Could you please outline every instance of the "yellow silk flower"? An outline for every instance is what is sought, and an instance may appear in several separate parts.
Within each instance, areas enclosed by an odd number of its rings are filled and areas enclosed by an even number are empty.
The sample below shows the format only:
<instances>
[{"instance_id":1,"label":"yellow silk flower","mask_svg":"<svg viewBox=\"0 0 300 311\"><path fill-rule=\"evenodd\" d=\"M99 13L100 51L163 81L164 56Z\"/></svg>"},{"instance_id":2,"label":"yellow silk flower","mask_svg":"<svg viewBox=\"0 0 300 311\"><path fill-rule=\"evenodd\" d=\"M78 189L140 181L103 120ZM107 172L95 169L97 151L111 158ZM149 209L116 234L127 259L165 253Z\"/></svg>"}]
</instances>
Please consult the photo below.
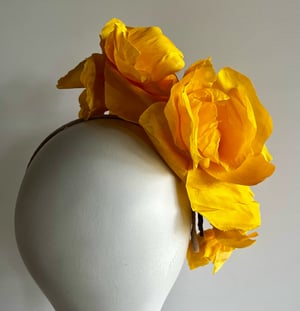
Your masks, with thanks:
<instances>
[{"instance_id":1,"label":"yellow silk flower","mask_svg":"<svg viewBox=\"0 0 300 311\"><path fill-rule=\"evenodd\" d=\"M260 216L259 205L254 199L250 186L262 181L273 173L275 167L271 162L272 158L264 143L272 133L272 119L259 100L251 81L245 76L230 68L223 68L216 74L210 59L199 60L188 69L180 81L175 74L184 67L182 52L166 37L158 27L129 27L115 17L105 25L100 34L100 44L103 53L93 54L78 65L58 81L58 88L85 88L79 97L80 107L79 117L85 119L102 115L106 112L141 125L151 140L154 147L169 166L185 185L192 210L206 218L212 227L196 238L192 238L187 253L188 262L191 269L213 262L215 273L229 257L235 248L247 247L254 243L255 233L246 233L260 226Z\"/></svg>"},{"instance_id":2,"label":"yellow silk flower","mask_svg":"<svg viewBox=\"0 0 300 311\"><path fill-rule=\"evenodd\" d=\"M272 130L272 122L268 113L259 101L249 79L230 68L224 68L216 75L214 71L210 59L199 61L190 67L186 72L182 80L173 86L169 100L167 104L157 103L148 108L140 118L140 122L153 142L158 151L169 165L185 183L189 197L192 209L205 217L212 225L221 230L251 230L259 226L260 222L258 203L254 201L252 192L248 186L260 182L274 172L274 166L270 162L271 158L264 144ZM172 140L172 149L168 148Z\"/></svg>"},{"instance_id":3,"label":"yellow silk flower","mask_svg":"<svg viewBox=\"0 0 300 311\"><path fill-rule=\"evenodd\" d=\"M247 247L251 245L256 242L252 238L256 237L258 233L253 233L248 235L244 233L237 230L233 230L226 232L221 231L215 228L211 229L205 230L203 237L199 235L196 236L196 241L198 250L194 251L192 241L190 242L187 253L187 260L190 268L193 269L197 268L197 267L206 265L210 262L214 263L214 268L213 272L216 273L220 269L227 259L231 256L232 252L235 248L242 248Z\"/></svg>"},{"instance_id":4,"label":"yellow silk flower","mask_svg":"<svg viewBox=\"0 0 300 311\"><path fill-rule=\"evenodd\" d=\"M137 123L140 116L152 103L159 101L167 101L172 87L178 80L175 73L183 68L184 64L182 52L166 37L158 27L128 27L118 19L114 18L108 22L102 30L100 36L103 54L94 54L81 63L58 81L58 88L84 87L85 89L80 98L81 111L78 116L85 119L101 115L103 111L107 110L123 119Z\"/></svg>"}]
</instances>

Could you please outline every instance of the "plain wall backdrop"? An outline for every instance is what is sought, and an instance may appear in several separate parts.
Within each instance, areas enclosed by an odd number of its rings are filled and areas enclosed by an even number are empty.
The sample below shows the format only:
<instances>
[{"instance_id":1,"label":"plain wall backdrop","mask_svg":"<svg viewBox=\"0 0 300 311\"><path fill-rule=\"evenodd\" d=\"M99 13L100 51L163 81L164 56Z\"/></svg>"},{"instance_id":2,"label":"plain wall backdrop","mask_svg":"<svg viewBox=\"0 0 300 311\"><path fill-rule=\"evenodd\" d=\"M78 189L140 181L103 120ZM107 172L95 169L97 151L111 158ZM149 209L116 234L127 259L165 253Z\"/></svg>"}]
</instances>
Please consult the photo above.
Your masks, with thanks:
<instances>
[{"instance_id":1,"label":"plain wall backdrop","mask_svg":"<svg viewBox=\"0 0 300 311\"><path fill-rule=\"evenodd\" d=\"M261 185L254 187L256 198L261 204L262 222L257 243L252 247L235 252L217 275L212 276L212 265L191 272L185 265L162 311L209 310L253 311L280 310L296 311L300 309L299 281L300 277L300 262L299 239L300 234L299 187L300 79L300 0L254 0L250 1L236 0L193 0L154 0L150 1L138 0L119 1L73 0L3 0L0 5L0 176L0 311L49 311L53 309L31 278L21 260L15 243L13 221L15 200L28 161L34 150L45 137L59 126L77 117L79 91L60 91L55 88L56 80L84 58L99 50L98 35L105 22L113 17L118 17L129 25L158 25L185 54L186 66L201 58L212 56L215 67L230 66L247 75L252 79L260 98L273 117L275 133L267 143L277 167L275 174Z\"/></svg>"}]
</instances>

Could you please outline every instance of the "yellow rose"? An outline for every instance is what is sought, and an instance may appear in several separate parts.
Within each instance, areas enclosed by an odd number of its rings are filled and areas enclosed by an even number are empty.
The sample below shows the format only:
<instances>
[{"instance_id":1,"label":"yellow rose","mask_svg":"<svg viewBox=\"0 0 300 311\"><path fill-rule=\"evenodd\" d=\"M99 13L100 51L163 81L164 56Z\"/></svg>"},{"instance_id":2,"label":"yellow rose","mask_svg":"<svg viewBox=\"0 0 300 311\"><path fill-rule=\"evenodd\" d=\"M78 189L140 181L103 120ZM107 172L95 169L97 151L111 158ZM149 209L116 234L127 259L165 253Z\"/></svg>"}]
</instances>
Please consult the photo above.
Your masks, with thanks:
<instances>
[{"instance_id":1,"label":"yellow rose","mask_svg":"<svg viewBox=\"0 0 300 311\"><path fill-rule=\"evenodd\" d=\"M123 22L118 19L114 18L107 23L102 30L100 36L101 40L100 44L107 59L105 66L105 103L111 113L115 114L124 119L132 121L137 123L140 115L153 103L159 101L167 101L169 97L171 88L178 80L175 73L184 67L183 55L170 40L162 32L159 27L127 27Z\"/></svg>"},{"instance_id":2,"label":"yellow rose","mask_svg":"<svg viewBox=\"0 0 300 311\"><path fill-rule=\"evenodd\" d=\"M253 229L260 225L260 215L258 203L254 201L252 192L248 186L260 182L274 172L274 166L270 163L271 157L264 144L272 130L272 122L268 113L259 101L249 79L230 68L224 68L216 75L209 59L197 62L188 69L182 79L172 87L170 97L167 103L156 103L147 109L140 118L140 122L158 151L175 173L185 182L192 209L205 217L215 227L224 231L236 229L245 231Z\"/></svg>"},{"instance_id":3,"label":"yellow rose","mask_svg":"<svg viewBox=\"0 0 300 311\"><path fill-rule=\"evenodd\" d=\"M141 83L145 85L154 81L160 81L180 70L184 67L183 55L181 51L164 35L159 27L127 27L123 22L118 19L114 18L107 23L102 30L100 35L101 41L100 45L103 51L112 64L114 64L123 76L137 83Z\"/></svg>"},{"instance_id":4,"label":"yellow rose","mask_svg":"<svg viewBox=\"0 0 300 311\"><path fill-rule=\"evenodd\" d=\"M178 80L175 73L184 67L183 55L158 27L128 27L121 21L114 18L108 22L102 30L100 35L103 54L94 54L78 65L65 76L58 81L58 88L70 88L81 87L85 88L79 99L81 108L79 117L86 119L104 114L102 113L107 110L112 114L116 115L123 119L137 123L140 116L149 106L158 101L166 102L169 97L171 88Z\"/></svg>"},{"instance_id":5,"label":"yellow rose","mask_svg":"<svg viewBox=\"0 0 300 311\"><path fill-rule=\"evenodd\" d=\"M261 104L249 79L243 75L230 68L224 68L216 75L209 59L197 62L187 70L182 80L173 87L170 98L164 111L176 146L190 157L194 168L199 167L210 175L221 181L245 185L252 185L262 181L273 173L274 167L270 162L271 157L264 144L272 131L272 120L265 108Z\"/></svg>"}]
</instances>

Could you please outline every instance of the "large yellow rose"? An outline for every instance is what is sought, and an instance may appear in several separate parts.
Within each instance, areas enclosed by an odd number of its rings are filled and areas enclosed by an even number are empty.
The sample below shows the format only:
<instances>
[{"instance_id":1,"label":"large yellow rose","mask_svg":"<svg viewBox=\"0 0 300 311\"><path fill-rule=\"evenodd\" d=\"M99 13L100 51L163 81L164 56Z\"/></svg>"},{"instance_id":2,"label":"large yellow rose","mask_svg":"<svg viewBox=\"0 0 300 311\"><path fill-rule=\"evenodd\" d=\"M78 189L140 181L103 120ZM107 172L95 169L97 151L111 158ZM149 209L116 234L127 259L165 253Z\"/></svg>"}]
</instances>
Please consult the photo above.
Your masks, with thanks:
<instances>
[{"instance_id":1,"label":"large yellow rose","mask_svg":"<svg viewBox=\"0 0 300 311\"><path fill-rule=\"evenodd\" d=\"M272 121L267 111L261 104L249 79L243 75L230 68L224 68L216 75L209 59L197 62L187 70L182 80L173 87L170 98L164 111L176 146L190 157L194 168L201 167L205 172L219 180L244 185L254 185L273 173L274 167L270 162L271 157L264 144L272 131Z\"/></svg>"},{"instance_id":2,"label":"large yellow rose","mask_svg":"<svg viewBox=\"0 0 300 311\"><path fill-rule=\"evenodd\" d=\"M267 111L261 104L249 79L243 75L230 68L223 68L219 73L215 74L211 61L209 59L199 61L189 68L182 79L173 86L170 97L166 105L159 107L151 107L142 118L142 124L156 108L156 115L162 110L167 124L159 124L165 128L163 132L170 132L178 153L187 159L189 163L185 169L200 168L210 175L221 181L244 185L254 185L273 173L275 167L270 163L271 157L266 148L265 142L272 132L272 121ZM182 167L174 168L175 171L182 170Z\"/></svg>"},{"instance_id":3,"label":"large yellow rose","mask_svg":"<svg viewBox=\"0 0 300 311\"><path fill-rule=\"evenodd\" d=\"M147 109L140 118L140 123L144 128L159 152L171 168L185 182L192 209L203 215L212 225L221 230L231 230L236 229L245 231L255 229L260 223L260 216L258 203L254 201L252 192L248 186L260 182L265 178L273 173L274 167L270 162L271 158L265 146L265 142L272 130L272 122L268 113L257 98L254 88L248 78L230 68L225 68L216 74L211 63L210 59L198 61L187 70L183 78L173 86L170 97L167 103L156 103Z\"/></svg>"}]
</instances>

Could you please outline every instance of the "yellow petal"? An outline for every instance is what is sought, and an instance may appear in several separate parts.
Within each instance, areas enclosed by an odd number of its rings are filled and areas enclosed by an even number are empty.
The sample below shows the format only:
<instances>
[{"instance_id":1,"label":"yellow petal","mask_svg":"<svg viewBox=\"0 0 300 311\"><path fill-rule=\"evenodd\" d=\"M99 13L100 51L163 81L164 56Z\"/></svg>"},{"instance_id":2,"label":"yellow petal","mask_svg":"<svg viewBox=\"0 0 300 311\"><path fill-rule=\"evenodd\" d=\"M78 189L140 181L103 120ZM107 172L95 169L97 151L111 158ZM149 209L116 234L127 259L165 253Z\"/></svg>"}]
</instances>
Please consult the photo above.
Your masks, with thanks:
<instances>
[{"instance_id":1,"label":"yellow petal","mask_svg":"<svg viewBox=\"0 0 300 311\"><path fill-rule=\"evenodd\" d=\"M164 79L165 77L182 69L184 65L182 52L178 50L174 44L163 34L159 27L128 27L121 21L117 19L111 19L105 26L101 32L101 47L109 59L125 77L139 83L148 83L152 81L158 81Z\"/></svg>"},{"instance_id":2,"label":"yellow petal","mask_svg":"<svg viewBox=\"0 0 300 311\"><path fill-rule=\"evenodd\" d=\"M184 76L181 83L188 84L188 92L196 91L205 88L211 88L217 77L212 64L211 62L211 58L207 58L209 59L203 59L199 60L190 66L185 72Z\"/></svg>"},{"instance_id":3,"label":"yellow petal","mask_svg":"<svg viewBox=\"0 0 300 311\"><path fill-rule=\"evenodd\" d=\"M87 101L87 92L85 88L80 95L79 98L80 110L78 114L78 118L86 120L89 119L90 115L90 108Z\"/></svg>"},{"instance_id":4,"label":"yellow petal","mask_svg":"<svg viewBox=\"0 0 300 311\"><path fill-rule=\"evenodd\" d=\"M136 82L144 82L140 81L139 72L136 71L135 66L140 53L127 39L128 35L127 29L124 23L119 20L114 19L106 24L100 35L101 39L101 44L103 51L108 58L112 64L114 64L119 72L128 79L132 80Z\"/></svg>"},{"instance_id":5,"label":"yellow petal","mask_svg":"<svg viewBox=\"0 0 300 311\"><path fill-rule=\"evenodd\" d=\"M141 81L158 81L171 74L180 70L184 67L183 55L181 51L173 44L171 40L164 35L159 27L142 27L138 28L133 28L128 31L128 39L131 43L140 53L135 66L136 70L141 73ZM146 71L146 75L142 74Z\"/></svg>"},{"instance_id":6,"label":"yellow petal","mask_svg":"<svg viewBox=\"0 0 300 311\"><path fill-rule=\"evenodd\" d=\"M165 107L164 112L167 121L174 140L175 145L180 149L186 152L190 149L190 136L192 135L193 127L193 114L186 91L185 86L179 82L172 87L170 98Z\"/></svg>"},{"instance_id":7,"label":"yellow petal","mask_svg":"<svg viewBox=\"0 0 300 311\"><path fill-rule=\"evenodd\" d=\"M145 91L151 94L152 94L163 101L167 102L169 98L170 94L170 89L171 91L172 86L178 82L178 77L174 74L170 74L163 79L158 81L151 82L143 84L142 87Z\"/></svg>"},{"instance_id":8,"label":"yellow petal","mask_svg":"<svg viewBox=\"0 0 300 311\"><path fill-rule=\"evenodd\" d=\"M211 262L213 263L214 267L213 273L216 273L230 257L234 248L224 245L217 240L214 233L214 229L209 229L204 231L204 237L197 236L199 245L199 252L197 253L193 252L192 244L190 243L187 253L187 261L190 269L194 269L200 266L203 266Z\"/></svg>"},{"instance_id":9,"label":"yellow petal","mask_svg":"<svg viewBox=\"0 0 300 311\"><path fill-rule=\"evenodd\" d=\"M210 263L210 259L209 257L205 257L204 254L205 240L199 236L197 236L199 247L199 252L195 252L193 249L192 241L189 242L189 244L186 256L189 267L192 270L197 268L201 266L204 266Z\"/></svg>"},{"instance_id":10,"label":"yellow petal","mask_svg":"<svg viewBox=\"0 0 300 311\"><path fill-rule=\"evenodd\" d=\"M269 163L271 157L269 153L264 149L264 153L254 156L250 155L239 167L233 170L227 170L223 167L214 165L213 164L208 168L204 168L206 172L217 179L221 181L243 185L254 185L262 181L266 178L273 174L275 167L272 163Z\"/></svg>"},{"instance_id":11,"label":"yellow petal","mask_svg":"<svg viewBox=\"0 0 300 311\"><path fill-rule=\"evenodd\" d=\"M81 108L79 115L80 118L88 119L88 118L96 116L101 116L107 110L104 99L104 56L101 54L94 54L85 60L84 66L80 75L80 80L82 84L86 89L81 95L79 99Z\"/></svg>"},{"instance_id":12,"label":"yellow petal","mask_svg":"<svg viewBox=\"0 0 300 311\"><path fill-rule=\"evenodd\" d=\"M144 111L152 104L158 99L152 96L144 90L136 85L132 83L128 80L122 75L108 62L107 62L105 66L105 103L111 114L116 115L123 119L136 123L138 123L139 118Z\"/></svg>"},{"instance_id":13,"label":"yellow petal","mask_svg":"<svg viewBox=\"0 0 300 311\"><path fill-rule=\"evenodd\" d=\"M265 160L268 162L272 161L272 156L269 152L266 146L267 145L264 145L262 150L261 153Z\"/></svg>"},{"instance_id":14,"label":"yellow petal","mask_svg":"<svg viewBox=\"0 0 300 311\"><path fill-rule=\"evenodd\" d=\"M214 266L213 272L214 274L217 273L224 264L230 257L234 249L230 247L224 245L220 245L215 253L215 257L212 260L212 262Z\"/></svg>"},{"instance_id":15,"label":"yellow petal","mask_svg":"<svg viewBox=\"0 0 300 311\"><path fill-rule=\"evenodd\" d=\"M252 154L252 144L256 134L256 122L254 117L252 108L244 105L244 103L240 101L234 89L233 91L229 92L230 99L221 103L217 104L218 114L218 126L221 137L219 148L220 161L225 163L224 166L228 166L235 169L237 167L244 161L249 154Z\"/></svg>"},{"instance_id":16,"label":"yellow petal","mask_svg":"<svg viewBox=\"0 0 300 311\"><path fill-rule=\"evenodd\" d=\"M80 76L82 72L86 60L80 62L75 68L71 70L64 76L58 80L57 84L57 88L62 89L76 88L80 88L84 87L80 79Z\"/></svg>"},{"instance_id":17,"label":"yellow petal","mask_svg":"<svg viewBox=\"0 0 300 311\"><path fill-rule=\"evenodd\" d=\"M272 120L268 112L257 97L256 92L249 78L234 70L230 68L223 68L218 74L218 78L217 83L219 87L227 93L234 89L236 90L241 101L246 108L247 106L248 111L253 110L253 118L255 118L256 128L256 135L252 146L254 154L260 153L266 140L272 132Z\"/></svg>"},{"instance_id":18,"label":"yellow petal","mask_svg":"<svg viewBox=\"0 0 300 311\"><path fill-rule=\"evenodd\" d=\"M218 128L217 113L217 109L215 104L210 102L202 102L197 104L199 108L198 112L198 117L196 120L196 125L198 129L197 140L191 142L201 153L204 157L214 162L219 162L219 153L220 137L220 133Z\"/></svg>"},{"instance_id":19,"label":"yellow petal","mask_svg":"<svg viewBox=\"0 0 300 311\"><path fill-rule=\"evenodd\" d=\"M258 203L254 201L252 192L248 186L238 185L219 181L209 175L200 169L189 170L187 175L186 186L192 209L198 212L203 216L215 227L221 230L225 231L237 229L237 230L248 231L257 228L260 224L260 213Z\"/></svg>"},{"instance_id":20,"label":"yellow petal","mask_svg":"<svg viewBox=\"0 0 300 311\"><path fill-rule=\"evenodd\" d=\"M210 59L199 61L192 65L186 72L182 80L173 86L170 97L165 109L165 114L169 124L174 141L177 147L184 151L189 150L193 163L194 168L200 164L204 166L209 166L209 161L212 160L218 161L218 152L220 137L218 129L217 114L217 110L214 101L222 100L228 97L220 91L209 88L216 78Z\"/></svg>"},{"instance_id":21,"label":"yellow petal","mask_svg":"<svg viewBox=\"0 0 300 311\"><path fill-rule=\"evenodd\" d=\"M238 230L221 231L216 228L213 228L215 236L219 243L223 244L223 245L235 248L244 248L249 246L255 243L256 241L251 238L257 237L257 233L255 232L248 235L247 234L246 232Z\"/></svg>"},{"instance_id":22,"label":"yellow petal","mask_svg":"<svg viewBox=\"0 0 300 311\"><path fill-rule=\"evenodd\" d=\"M140 124L144 129L154 145L156 149L162 157L166 162L169 167L175 172L180 179L184 181L186 177L186 173L190 166L190 164L185 155L174 145L171 133L166 119L163 113L164 109L164 103L155 103L148 108L141 116L139 120Z\"/></svg>"},{"instance_id":23,"label":"yellow petal","mask_svg":"<svg viewBox=\"0 0 300 311\"><path fill-rule=\"evenodd\" d=\"M103 51L108 58L112 63L115 63L114 55L115 51L115 48L118 52L119 50L122 54L122 48L119 43L118 37L123 34L126 38L127 29L125 24L120 20L116 18L112 18L112 19L108 21L102 29L100 33L100 45Z\"/></svg>"},{"instance_id":24,"label":"yellow petal","mask_svg":"<svg viewBox=\"0 0 300 311\"><path fill-rule=\"evenodd\" d=\"M80 63L63 77L58 80L57 87L61 89L70 88L86 88L81 94L79 98L80 105L81 109L79 113L79 118L87 119L94 116L98 116L102 115L107 109L104 102L104 56L101 54L92 54L91 56Z\"/></svg>"}]
</instances>

